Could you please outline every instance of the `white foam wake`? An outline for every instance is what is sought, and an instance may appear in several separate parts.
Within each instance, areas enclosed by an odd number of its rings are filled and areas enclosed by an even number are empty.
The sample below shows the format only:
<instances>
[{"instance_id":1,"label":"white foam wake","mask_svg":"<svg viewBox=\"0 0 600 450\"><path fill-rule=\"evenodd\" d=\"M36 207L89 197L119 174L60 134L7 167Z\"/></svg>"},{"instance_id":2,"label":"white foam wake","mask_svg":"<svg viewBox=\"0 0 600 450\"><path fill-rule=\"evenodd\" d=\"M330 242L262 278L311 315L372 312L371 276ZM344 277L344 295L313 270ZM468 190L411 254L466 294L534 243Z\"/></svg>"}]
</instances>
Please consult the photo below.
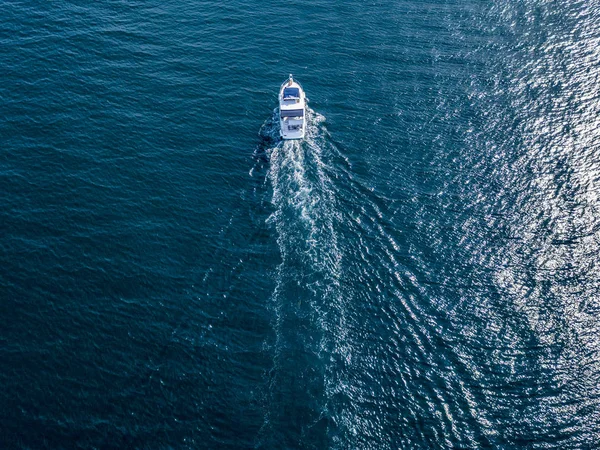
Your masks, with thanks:
<instances>
[{"instance_id":1,"label":"white foam wake","mask_svg":"<svg viewBox=\"0 0 600 450\"><path fill-rule=\"evenodd\" d=\"M269 388L269 400L262 435L268 435L271 422L277 423L282 414L276 392L285 390L290 381L289 372L297 367L320 367L317 371L311 370L311 375L294 381L294 390L305 390L307 395L313 395L309 402L313 406L307 413L312 419L307 421L298 432L305 435L328 415L328 367L334 353L340 352L345 340L344 298L341 287L342 254L338 244L339 237L336 228L337 213L335 189L326 169L327 147L323 125L324 117L309 109L307 116L307 135L302 141L276 141L265 151L271 163L267 178L271 183L273 211L267 222L275 228L281 259L276 271L276 285L270 300L275 313L274 369ZM273 140L278 130L276 120L265 123L261 135Z\"/></svg>"}]
</instances>

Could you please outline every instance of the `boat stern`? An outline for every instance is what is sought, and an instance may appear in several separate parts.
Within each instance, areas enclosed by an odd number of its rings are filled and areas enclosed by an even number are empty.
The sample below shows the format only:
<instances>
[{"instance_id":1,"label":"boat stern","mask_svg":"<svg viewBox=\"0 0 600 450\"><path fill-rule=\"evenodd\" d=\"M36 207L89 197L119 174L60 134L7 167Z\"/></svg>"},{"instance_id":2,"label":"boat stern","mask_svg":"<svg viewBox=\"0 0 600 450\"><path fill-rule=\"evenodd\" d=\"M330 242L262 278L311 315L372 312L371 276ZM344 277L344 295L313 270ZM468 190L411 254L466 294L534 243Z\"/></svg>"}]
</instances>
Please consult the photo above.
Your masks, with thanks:
<instances>
[{"instance_id":1,"label":"boat stern","mask_svg":"<svg viewBox=\"0 0 600 450\"><path fill-rule=\"evenodd\" d=\"M303 122L295 123L291 123L287 121L281 121L280 135L284 140L297 139L303 139L305 135L305 125Z\"/></svg>"}]
</instances>

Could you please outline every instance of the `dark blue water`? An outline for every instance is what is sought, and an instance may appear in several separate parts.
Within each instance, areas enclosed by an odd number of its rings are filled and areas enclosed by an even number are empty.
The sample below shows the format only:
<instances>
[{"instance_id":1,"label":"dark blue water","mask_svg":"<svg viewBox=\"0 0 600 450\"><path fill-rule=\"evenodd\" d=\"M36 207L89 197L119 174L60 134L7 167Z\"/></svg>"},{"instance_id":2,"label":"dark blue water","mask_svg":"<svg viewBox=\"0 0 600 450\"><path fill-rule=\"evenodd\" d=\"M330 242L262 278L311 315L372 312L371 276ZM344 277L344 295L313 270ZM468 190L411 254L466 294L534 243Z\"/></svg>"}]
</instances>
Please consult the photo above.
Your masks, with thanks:
<instances>
[{"instance_id":1,"label":"dark blue water","mask_svg":"<svg viewBox=\"0 0 600 450\"><path fill-rule=\"evenodd\" d=\"M309 449L552 448L598 448L600 437L600 5L596 0L562 2L550 0L324 2L172 1L31 1L0 1L0 448L305 448ZM290 72L303 84L310 100L309 131L304 142L280 142L273 115L278 87Z\"/></svg>"}]
</instances>

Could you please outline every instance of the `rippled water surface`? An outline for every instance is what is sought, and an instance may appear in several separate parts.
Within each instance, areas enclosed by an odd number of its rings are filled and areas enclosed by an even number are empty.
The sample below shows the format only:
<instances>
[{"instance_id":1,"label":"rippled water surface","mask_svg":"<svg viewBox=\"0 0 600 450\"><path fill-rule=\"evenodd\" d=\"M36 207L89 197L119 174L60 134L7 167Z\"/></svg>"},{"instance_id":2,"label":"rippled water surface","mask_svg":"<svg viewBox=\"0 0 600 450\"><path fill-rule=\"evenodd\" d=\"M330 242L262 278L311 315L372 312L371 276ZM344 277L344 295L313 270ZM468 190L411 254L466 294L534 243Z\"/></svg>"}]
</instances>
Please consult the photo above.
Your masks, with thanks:
<instances>
[{"instance_id":1,"label":"rippled water surface","mask_svg":"<svg viewBox=\"0 0 600 450\"><path fill-rule=\"evenodd\" d=\"M540 449L595 448L600 440L600 9L599 1L505 0L250 2L246 0L190 2L97 1L0 1L0 353L0 448L331 448L338 449L523 448ZM310 100L309 131L303 141L279 141L275 107L278 86L291 71L302 83Z\"/></svg>"}]
</instances>

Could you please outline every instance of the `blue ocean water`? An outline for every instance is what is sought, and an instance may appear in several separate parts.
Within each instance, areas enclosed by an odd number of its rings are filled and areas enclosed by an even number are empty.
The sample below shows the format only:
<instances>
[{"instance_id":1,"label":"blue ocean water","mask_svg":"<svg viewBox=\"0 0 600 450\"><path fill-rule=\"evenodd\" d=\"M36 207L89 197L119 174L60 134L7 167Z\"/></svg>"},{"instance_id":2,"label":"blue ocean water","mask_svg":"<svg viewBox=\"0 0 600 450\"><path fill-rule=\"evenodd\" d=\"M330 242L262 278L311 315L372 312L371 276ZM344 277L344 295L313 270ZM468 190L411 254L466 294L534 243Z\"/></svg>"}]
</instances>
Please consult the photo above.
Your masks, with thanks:
<instances>
[{"instance_id":1,"label":"blue ocean water","mask_svg":"<svg viewBox=\"0 0 600 450\"><path fill-rule=\"evenodd\" d=\"M246 0L190 2L118 0L99 2L0 1L0 420L0 448L326 448L343 449L518 448L539 449L596 448L600 439L600 114L600 3L596 0L494 0L251 2ZM309 129L304 142L279 142L275 113L278 86L291 72L302 83L310 100Z\"/></svg>"}]
</instances>

